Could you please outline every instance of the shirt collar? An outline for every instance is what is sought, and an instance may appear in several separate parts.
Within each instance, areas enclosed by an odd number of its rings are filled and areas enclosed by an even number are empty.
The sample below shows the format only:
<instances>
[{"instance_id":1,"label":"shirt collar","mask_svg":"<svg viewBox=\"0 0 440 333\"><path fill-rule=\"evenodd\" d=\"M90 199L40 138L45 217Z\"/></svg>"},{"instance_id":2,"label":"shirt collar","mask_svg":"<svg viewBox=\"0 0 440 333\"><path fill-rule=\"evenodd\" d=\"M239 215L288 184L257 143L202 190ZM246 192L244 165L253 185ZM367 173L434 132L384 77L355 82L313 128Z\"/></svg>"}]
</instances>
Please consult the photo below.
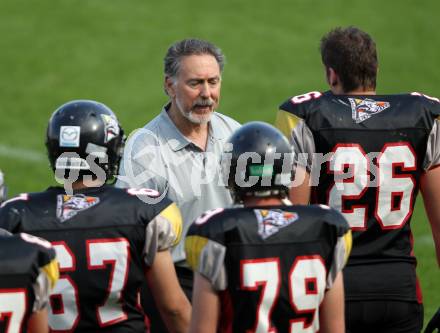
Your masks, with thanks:
<instances>
[{"instance_id":1,"label":"shirt collar","mask_svg":"<svg viewBox=\"0 0 440 333\"><path fill-rule=\"evenodd\" d=\"M171 103L167 103L162 109L160 116L160 129L162 133L160 133L165 139L170 147L173 151L177 151L182 149L191 143L180 131L175 125L169 116L167 110L168 112Z\"/></svg>"},{"instance_id":2,"label":"shirt collar","mask_svg":"<svg viewBox=\"0 0 440 333\"><path fill-rule=\"evenodd\" d=\"M220 122L220 118L219 118L217 113L215 111L212 115L211 120L209 123L209 134L210 138L218 139L222 139L225 137L224 132L220 130L221 126Z\"/></svg>"}]
</instances>

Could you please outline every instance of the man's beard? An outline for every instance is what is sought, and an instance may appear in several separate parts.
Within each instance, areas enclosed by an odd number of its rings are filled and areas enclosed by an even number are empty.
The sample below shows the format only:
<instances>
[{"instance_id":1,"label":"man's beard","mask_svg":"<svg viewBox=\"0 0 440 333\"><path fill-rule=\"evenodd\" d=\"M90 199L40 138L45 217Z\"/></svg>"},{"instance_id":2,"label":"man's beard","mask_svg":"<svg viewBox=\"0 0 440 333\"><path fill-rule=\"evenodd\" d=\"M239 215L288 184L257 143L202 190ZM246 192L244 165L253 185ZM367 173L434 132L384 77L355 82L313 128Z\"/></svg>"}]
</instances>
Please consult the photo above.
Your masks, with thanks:
<instances>
[{"instance_id":1,"label":"man's beard","mask_svg":"<svg viewBox=\"0 0 440 333\"><path fill-rule=\"evenodd\" d=\"M188 111L185 110L183 106L180 102L178 98L176 98L176 104L177 108L182 115L184 117L192 123L198 125L203 125L208 123L211 119L212 114L214 110L206 114L202 114L202 115L196 113L191 109ZM211 100L198 100L193 104L192 109L196 106L214 106L214 102Z\"/></svg>"}]
</instances>

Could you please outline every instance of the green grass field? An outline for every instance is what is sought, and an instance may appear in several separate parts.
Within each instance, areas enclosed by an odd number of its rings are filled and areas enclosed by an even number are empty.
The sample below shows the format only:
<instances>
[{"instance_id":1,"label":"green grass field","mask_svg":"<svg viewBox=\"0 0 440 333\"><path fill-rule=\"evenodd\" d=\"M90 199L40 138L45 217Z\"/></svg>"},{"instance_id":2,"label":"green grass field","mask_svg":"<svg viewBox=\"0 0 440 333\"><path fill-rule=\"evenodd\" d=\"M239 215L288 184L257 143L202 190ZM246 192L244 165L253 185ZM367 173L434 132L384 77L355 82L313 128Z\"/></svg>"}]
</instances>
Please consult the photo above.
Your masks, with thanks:
<instances>
[{"instance_id":1,"label":"green grass field","mask_svg":"<svg viewBox=\"0 0 440 333\"><path fill-rule=\"evenodd\" d=\"M220 111L240 121L261 120L273 122L278 104L289 96L326 88L318 50L319 38L331 28L337 26L356 25L368 31L375 39L378 46L380 63L378 93L418 91L434 96L440 96L440 72L438 68L440 56L440 21L438 17L440 4L437 0L425 1L404 0L394 1L344 1L283 0L275 1L246 0L210 2L195 0L186 1L96 0L1 0L0 5L0 168L5 171L11 195L27 191L38 191L55 182L45 157L44 137L48 118L56 107L71 99L95 99L106 103L117 113L127 133L142 126L156 115L167 100L162 88L162 58L168 46L174 41L187 37L197 37L210 40L219 45L227 56ZM419 260L418 270L425 299L425 324L440 304L440 275L435 259L434 248L428 223L420 199L412 223L415 235L415 250Z\"/></svg>"}]
</instances>

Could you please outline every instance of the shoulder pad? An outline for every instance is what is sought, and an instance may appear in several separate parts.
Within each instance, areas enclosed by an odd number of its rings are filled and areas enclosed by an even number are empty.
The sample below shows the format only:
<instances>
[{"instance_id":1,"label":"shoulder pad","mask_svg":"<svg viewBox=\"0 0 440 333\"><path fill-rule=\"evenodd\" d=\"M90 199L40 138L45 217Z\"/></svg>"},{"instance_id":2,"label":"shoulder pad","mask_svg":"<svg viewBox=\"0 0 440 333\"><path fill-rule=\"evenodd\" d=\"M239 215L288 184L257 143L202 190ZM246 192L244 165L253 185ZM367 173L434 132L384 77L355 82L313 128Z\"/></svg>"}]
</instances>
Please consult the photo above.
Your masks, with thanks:
<instances>
[{"instance_id":1,"label":"shoulder pad","mask_svg":"<svg viewBox=\"0 0 440 333\"><path fill-rule=\"evenodd\" d=\"M0 206L0 208L2 208L7 205L13 202L23 200L21 201L26 201L30 198L29 197L28 193L22 193L17 196L3 202Z\"/></svg>"},{"instance_id":2,"label":"shoulder pad","mask_svg":"<svg viewBox=\"0 0 440 333\"><path fill-rule=\"evenodd\" d=\"M294 108L299 105L319 98L323 95L321 92L316 91L312 91L307 93L291 97L287 100L281 104L280 109L285 110L291 109Z\"/></svg>"}]
</instances>

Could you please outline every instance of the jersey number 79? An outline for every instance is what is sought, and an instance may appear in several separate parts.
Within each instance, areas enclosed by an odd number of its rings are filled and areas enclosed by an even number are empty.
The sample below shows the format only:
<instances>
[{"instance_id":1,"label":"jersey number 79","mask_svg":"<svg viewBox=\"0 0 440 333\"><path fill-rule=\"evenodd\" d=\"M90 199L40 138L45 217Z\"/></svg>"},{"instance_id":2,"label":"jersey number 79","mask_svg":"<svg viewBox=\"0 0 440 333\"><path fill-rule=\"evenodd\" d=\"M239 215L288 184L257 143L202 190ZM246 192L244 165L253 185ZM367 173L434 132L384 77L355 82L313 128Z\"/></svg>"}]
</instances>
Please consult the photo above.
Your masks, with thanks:
<instances>
[{"instance_id":1,"label":"jersey number 79","mask_svg":"<svg viewBox=\"0 0 440 333\"><path fill-rule=\"evenodd\" d=\"M313 318L311 322L307 323L305 317L291 320L289 332L296 333L313 333L319 331L319 308L324 296L326 284L326 268L323 259L318 255L310 255L306 256L300 256L296 258L290 269L288 278L289 288L289 297L290 305L297 315L308 313L313 313ZM276 331L271 324L271 315L278 300L282 280L280 268L280 263L278 258L267 258L261 259L241 260L241 289L245 290L256 291L260 290L261 294L257 308L256 319L253 330L248 331L254 333L275 333ZM313 290L309 290L310 285L314 286Z\"/></svg>"}]
</instances>

